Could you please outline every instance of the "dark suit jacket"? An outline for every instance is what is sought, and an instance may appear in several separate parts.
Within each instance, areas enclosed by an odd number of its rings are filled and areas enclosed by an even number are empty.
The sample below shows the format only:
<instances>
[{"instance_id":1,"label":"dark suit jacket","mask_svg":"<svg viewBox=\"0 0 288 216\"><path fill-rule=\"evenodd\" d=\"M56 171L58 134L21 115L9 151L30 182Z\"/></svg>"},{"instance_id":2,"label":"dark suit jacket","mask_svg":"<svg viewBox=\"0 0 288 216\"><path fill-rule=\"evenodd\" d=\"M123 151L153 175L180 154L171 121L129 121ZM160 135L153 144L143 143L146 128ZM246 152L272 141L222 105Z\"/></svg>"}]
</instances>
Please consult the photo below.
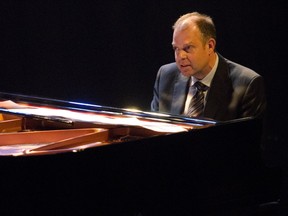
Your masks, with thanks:
<instances>
[{"instance_id":1,"label":"dark suit jacket","mask_svg":"<svg viewBox=\"0 0 288 216\"><path fill-rule=\"evenodd\" d=\"M219 58L219 63L210 87L207 93L206 104L204 110L204 117L210 118L221 121L253 116L255 117L259 117L263 116L266 106L266 100L263 77L258 74L254 71L248 68L226 59L218 54ZM159 70L156 79L154 87L153 99L151 103L151 110L153 111L167 113L175 115L181 115L184 109L187 92L189 86L188 82L189 78L182 75L176 65L176 63L171 63L162 66Z\"/></svg>"}]
</instances>

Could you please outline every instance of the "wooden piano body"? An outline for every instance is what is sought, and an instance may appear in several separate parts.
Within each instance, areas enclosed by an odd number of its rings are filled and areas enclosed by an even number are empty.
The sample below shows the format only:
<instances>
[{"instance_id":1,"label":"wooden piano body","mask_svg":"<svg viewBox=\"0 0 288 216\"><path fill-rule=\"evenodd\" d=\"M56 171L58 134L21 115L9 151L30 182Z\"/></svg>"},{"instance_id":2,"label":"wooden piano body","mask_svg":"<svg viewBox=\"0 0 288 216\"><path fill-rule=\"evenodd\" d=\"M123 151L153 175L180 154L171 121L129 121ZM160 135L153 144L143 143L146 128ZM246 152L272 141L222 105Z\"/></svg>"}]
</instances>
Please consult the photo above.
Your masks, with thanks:
<instances>
[{"instance_id":1,"label":"wooden piano body","mask_svg":"<svg viewBox=\"0 0 288 216\"><path fill-rule=\"evenodd\" d=\"M73 112L75 115L88 114L92 116L108 117L113 120L120 118L123 123L107 124L102 122L77 120L57 115L41 115L33 113L23 113L21 107L16 109L1 108L2 117L0 129L0 147L33 144L33 147L11 153L3 148L0 158L0 167L1 171L0 186L1 195L0 202L0 215L135 215L135 212L154 212L150 215L167 215L175 210L178 214L182 211L193 213L234 202L244 203L253 199L258 199L259 180L262 165L260 152L261 132L261 123L258 119L248 118L225 122L220 122L204 119L194 119L107 107L12 94L1 93L0 98L11 101L21 106L27 106L34 109L42 108L56 110ZM150 125L155 128L164 126L163 131L158 131L145 127ZM176 129L185 128L175 132L167 131L166 125ZM130 118L140 120L140 124L130 124Z\"/></svg>"}]
</instances>

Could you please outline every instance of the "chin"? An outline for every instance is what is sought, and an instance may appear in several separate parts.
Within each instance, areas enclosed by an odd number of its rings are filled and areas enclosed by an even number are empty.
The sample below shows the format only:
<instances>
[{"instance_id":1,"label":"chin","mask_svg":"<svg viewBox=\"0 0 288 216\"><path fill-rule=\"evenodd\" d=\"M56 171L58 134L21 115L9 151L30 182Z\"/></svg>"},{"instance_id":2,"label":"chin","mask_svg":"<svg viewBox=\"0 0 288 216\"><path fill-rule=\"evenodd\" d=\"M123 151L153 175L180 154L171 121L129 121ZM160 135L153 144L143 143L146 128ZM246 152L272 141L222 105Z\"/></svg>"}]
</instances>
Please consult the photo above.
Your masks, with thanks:
<instances>
[{"instance_id":1,"label":"chin","mask_svg":"<svg viewBox=\"0 0 288 216\"><path fill-rule=\"evenodd\" d=\"M192 76L192 73L187 71L181 71L181 74L184 76L188 77Z\"/></svg>"}]
</instances>

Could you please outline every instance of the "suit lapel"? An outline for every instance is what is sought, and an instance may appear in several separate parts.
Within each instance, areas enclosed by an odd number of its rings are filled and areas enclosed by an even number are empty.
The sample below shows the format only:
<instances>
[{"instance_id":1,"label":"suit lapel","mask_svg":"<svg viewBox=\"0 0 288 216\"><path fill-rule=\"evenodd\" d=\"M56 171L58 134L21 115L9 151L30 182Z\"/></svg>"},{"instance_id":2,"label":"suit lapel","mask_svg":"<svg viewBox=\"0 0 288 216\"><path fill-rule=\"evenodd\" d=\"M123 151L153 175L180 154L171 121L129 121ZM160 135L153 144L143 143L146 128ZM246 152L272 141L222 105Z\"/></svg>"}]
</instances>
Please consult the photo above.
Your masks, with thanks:
<instances>
[{"instance_id":1,"label":"suit lapel","mask_svg":"<svg viewBox=\"0 0 288 216\"><path fill-rule=\"evenodd\" d=\"M185 102L187 94L187 86L188 88L190 78L188 77L183 76L180 72L177 78L174 87L174 89L172 101L171 113L178 114L182 114L184 109Z\"/></svg>"},{"instance_id":2,"label":"suit lapel","mask_svg":"<svg viewBox=\"0 0 288 216\"><path fill-rule=\"evenodd\" d=\"M219 61L217 69L212 81L211 84L207 97L207 103L205 107L204 114L206 117L210 118L217 119L217 116L221 116L226 114L226 108L228 107L231 95L232 87L232 85L229 78L229 72L227 63L226 63L224 58L218 54L219 58Z\"/></svg>"}]
</instances>

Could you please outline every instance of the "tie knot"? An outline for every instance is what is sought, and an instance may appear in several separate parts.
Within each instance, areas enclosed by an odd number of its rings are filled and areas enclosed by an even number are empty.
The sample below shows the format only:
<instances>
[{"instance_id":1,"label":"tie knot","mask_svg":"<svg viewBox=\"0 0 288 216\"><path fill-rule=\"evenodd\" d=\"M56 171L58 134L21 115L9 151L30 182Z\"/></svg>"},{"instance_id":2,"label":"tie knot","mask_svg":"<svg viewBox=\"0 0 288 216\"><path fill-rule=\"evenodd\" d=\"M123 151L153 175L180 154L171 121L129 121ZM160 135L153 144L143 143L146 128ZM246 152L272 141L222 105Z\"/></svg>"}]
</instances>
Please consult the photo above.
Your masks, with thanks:
<instances>
[{"instance_id":1,"label":"tie knot","mask_svg":"<svg viewBox=\"0 0 288 216\"><path fill-rule=\"evenodd\" d=\"M198 91L202 91L202 92L207 90L208 88L209 87L199 81L198 81L194 83L194 85L197 89Z\"/></svg>"}]
</instances>

